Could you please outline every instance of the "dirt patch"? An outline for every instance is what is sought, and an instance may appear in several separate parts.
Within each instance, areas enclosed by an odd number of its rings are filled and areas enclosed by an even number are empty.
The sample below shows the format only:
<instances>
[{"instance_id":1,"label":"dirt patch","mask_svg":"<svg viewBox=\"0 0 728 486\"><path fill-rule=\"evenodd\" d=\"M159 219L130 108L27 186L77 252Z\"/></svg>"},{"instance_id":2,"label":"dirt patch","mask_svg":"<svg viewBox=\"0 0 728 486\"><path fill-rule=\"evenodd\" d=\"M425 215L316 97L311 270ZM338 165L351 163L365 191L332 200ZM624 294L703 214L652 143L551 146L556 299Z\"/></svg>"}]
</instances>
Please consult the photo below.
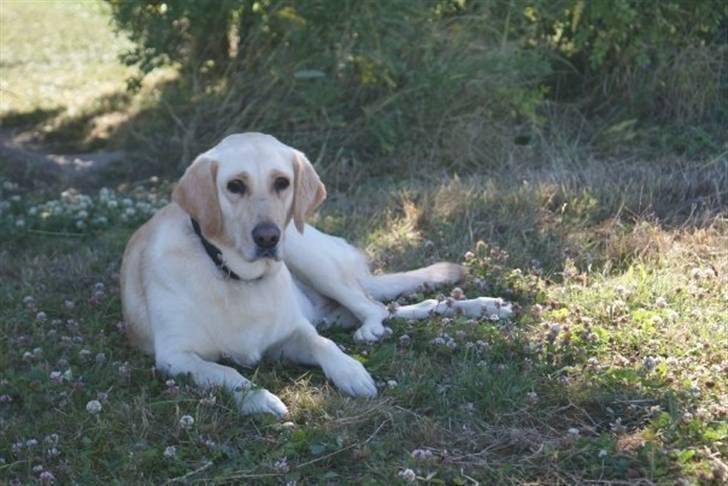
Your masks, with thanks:
<instances>
[{"instance_id":1,"label":"dirt patch","mask_svg":"<svg viewBox=\"0 0 728 486\"><path fill-rule=\"evenodd\" d=\"M80 153L58 154L50 152L28 132L21 132L10 129L0 129L0 161L2 165L1 174L16 180L26 181L33 185L37 183L46 184L60 184L84 187L97 185L101 175L116 165L120 165L126 160L126 152L119 150L108 151L104 150Z\"/></svg>"}]
</instances>

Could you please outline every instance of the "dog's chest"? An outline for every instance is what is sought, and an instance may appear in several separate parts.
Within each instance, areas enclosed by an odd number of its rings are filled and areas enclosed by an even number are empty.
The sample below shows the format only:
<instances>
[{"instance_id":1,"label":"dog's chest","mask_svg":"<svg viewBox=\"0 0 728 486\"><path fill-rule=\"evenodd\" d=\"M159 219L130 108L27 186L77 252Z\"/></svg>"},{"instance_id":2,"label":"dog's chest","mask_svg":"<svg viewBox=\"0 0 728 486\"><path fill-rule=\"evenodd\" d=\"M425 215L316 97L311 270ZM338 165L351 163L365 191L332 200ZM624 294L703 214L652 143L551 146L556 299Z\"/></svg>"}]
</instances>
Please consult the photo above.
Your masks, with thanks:
<instances>
[{"instance_id":1,"label":"dog's chest","mask_svg":"<svg viewBox=\"0 0 728 486\"><path fill-rule=\"evenodd\" d=\"M260 285L243 284L220 294L214 307L216 316L209 324L208 335L219 355L230 359L244 366L251 366L258 362L268 349L284 340L293 333L300 319L300 312L290 289L285 280L277 285L271 281Z\"/></svg>"}]
</instances>

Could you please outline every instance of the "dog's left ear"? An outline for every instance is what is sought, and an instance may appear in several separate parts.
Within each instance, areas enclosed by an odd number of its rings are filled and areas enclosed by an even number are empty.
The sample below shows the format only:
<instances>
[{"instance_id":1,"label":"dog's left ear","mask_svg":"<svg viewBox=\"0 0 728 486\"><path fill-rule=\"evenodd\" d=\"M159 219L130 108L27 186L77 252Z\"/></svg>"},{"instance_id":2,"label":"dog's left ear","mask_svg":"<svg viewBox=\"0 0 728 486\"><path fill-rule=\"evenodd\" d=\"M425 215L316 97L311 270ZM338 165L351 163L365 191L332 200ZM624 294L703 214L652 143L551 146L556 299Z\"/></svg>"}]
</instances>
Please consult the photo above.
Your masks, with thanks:
<instances>
[{"instance_id":1,"label":"dog's left ear","mask_svg":"<svg viewBox=\"0 0 728 486\"><path fill-rule=\"evenodd\" d=\"M292 210L292 215L295 226L300 233L303 233L306 218L312 215L315 210L323 201L326 197L326 190L324 185L321 181L313 166L303 153L293 149L294 155L293 163L294 175L294 196Z\"/></svg>"}]
</instances>

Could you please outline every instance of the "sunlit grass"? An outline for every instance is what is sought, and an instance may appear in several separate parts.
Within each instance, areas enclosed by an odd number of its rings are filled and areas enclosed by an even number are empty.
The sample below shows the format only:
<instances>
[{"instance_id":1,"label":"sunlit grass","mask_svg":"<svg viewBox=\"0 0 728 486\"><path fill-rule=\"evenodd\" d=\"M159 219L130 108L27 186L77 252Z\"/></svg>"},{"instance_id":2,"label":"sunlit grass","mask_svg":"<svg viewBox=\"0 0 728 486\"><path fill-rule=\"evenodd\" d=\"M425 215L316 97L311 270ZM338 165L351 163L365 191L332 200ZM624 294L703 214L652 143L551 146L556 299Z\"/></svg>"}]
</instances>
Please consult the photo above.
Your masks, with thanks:
<instances>
[{"instance_id":1,"label":"sunlit grass","mask_svg":"<svg viewBox=\"0 0 728 486\"><path fill-rule=\"evenodd\" d=\"M220 390L200 391L184 376L171 380L154 369L153 359L128 346L121 321L118 282L120 256L131 231L169 195L169 184L150 181L84 197L63 187L33 192L31 179L0 185L0 482L161 483L172 478L214 482L265 482L398 483L413 479L450 484L621 482L725 482L728 436L728 223L725 203L728 172L725 157L698 164L582 160L558 151L546 154L537 168L516 162L500 171L445 179L424 170L411 180L346 180L338 193L334 169L321 175L334 182L315 224L368 250L376 270L399 270L445 259L467 263L471 274L461 286L466 296L493 295L516 301L522 310L512 321L431 318L421 322L392 321L393 336L372 346L353 343L351 330L333 329L324 332L364 363L377 380L380 394L376 401L345 398L315 369L270 362L242 372L281 397L292 412L286 420L240 416L231 398ZM65 124L82 123L82 135L103 138L136 109L155 108L150 98L128 98L123 79L131 73L116 58L127 43L110 32L103 4L92 2L0 1L0 117L6 127L52 133ZM401 298L403 302L448 294L451 288ZM138 134L155 140L155 130Z\"/></svg>"},{"instance_id":2,"label":"sunlit grass","mask_svg":"<svg viewBox=\"0 0 728 486\"><path fill-rule=\"evenodd\" d=\"M501 295L521 304L520 316L508 322L459 318L390 323L395 333L388 339L371 347L353 343L350 330L332 329L325 333L363 361L379 383L380 397L372 401L343 398L317 370L267 362L244 372L285 400L292 414L283 423L268 417L241 417L226 393L198 391L184 376L171 381L154 370L152 359L129 347L121 329L117 277L120 253L132 228L97 228L84 237L40 237L9 226L10 239L0 255L0 271L11 277L0 284L1 382L0 472L9 479L39 478L44 471L60 480L158 481L191 473L195 479L244 480L312 479L397 481L409 475L446 481L578 481L586 479L664 481L721 478L720 457L726 453L728 341L728 235L725 216L715 212L698 218L702 223L670 227L649 219L634 221L605 206L569 204L574 214L544 195L553 182L553 172L547 183L532 179L530 192L496 177L401 189L402 205L375 192L362 192L345 201L334 194L318 221L361 243L368 243L380 266L405 268L444 258L467 262L472 272L462 287L466 295ZM557 183L563 201L581 201L587 186L571 187L566 180ZM592 199L601 200L615 188L612 181L600 179L602 187L592 189ZM594 244L607 236L597 228L611 220L610 244ZM96 416L86 411L89 400L99 400L103 410ZM630 208L631 195L625 194L616 208ZM20 187L14 204L22 206L27 196ZM187 429L178 422L187 414L195 422ZM533 242L534 224L545 237ZM503 200L509 211L497 210L496 201ZM499 192L486 197L478 188Z\"/></svg>"},{"instance_id":3,"label":"sunlit grass","mask_svg":"<svg viewBox=\"0 0 728 486\"><path fill-rule=\"evenodd\" d=\"M109 26L109 18L103 3L95 1L78 1L4 0L0 5L0 104L0 118L15 113L28 113L60 110L68 116L74 116L101 97L121 91L125 88L124 79L134 71L119 63L118 54L131 45L126 39L113 33Z\"/></svg>"}]
</instances>

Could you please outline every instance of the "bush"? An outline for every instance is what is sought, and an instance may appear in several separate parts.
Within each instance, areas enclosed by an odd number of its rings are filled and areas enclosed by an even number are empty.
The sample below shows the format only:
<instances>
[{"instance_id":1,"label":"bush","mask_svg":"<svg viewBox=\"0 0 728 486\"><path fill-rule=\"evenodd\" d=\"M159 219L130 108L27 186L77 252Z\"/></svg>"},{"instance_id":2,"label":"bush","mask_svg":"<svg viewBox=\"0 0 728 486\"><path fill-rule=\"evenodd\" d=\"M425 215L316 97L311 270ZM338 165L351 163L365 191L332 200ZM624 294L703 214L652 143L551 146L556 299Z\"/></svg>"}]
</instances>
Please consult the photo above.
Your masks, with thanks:
<instances>
[{"instance_id":1,"label":"bush","mask_svg":"<svg viewBox=\"0 0 728 486\"><path fill-rule=\"evenodd\" d=\"M728 5L718 0L696 0L589 2L581 0L501 0L490 2L459 0L392 0L383 3L348 0L285 1L265 0L142 0L135 2L109 0L117 27L130 33L137 46L124 56L127 63L140 66L142 76L161 65L177 66L181 78L163 94L163 105L173 114L175 134L156 150L161 158L175 157L182 165L226 133L244 130L272 131L286 141L334 162L343 176L359 169L381 174L391 172L394 159L398 167L417 171L424 162L451 168L498 167L511 157L537 156L534 134L548 134L544 100L577 101L580 112L591 120L605 120L599 130L609 145L634 140L639 122L660 123L723 123L726 116L726 48L719 45L727 29Z\"/></svg>"}]
</instances>

